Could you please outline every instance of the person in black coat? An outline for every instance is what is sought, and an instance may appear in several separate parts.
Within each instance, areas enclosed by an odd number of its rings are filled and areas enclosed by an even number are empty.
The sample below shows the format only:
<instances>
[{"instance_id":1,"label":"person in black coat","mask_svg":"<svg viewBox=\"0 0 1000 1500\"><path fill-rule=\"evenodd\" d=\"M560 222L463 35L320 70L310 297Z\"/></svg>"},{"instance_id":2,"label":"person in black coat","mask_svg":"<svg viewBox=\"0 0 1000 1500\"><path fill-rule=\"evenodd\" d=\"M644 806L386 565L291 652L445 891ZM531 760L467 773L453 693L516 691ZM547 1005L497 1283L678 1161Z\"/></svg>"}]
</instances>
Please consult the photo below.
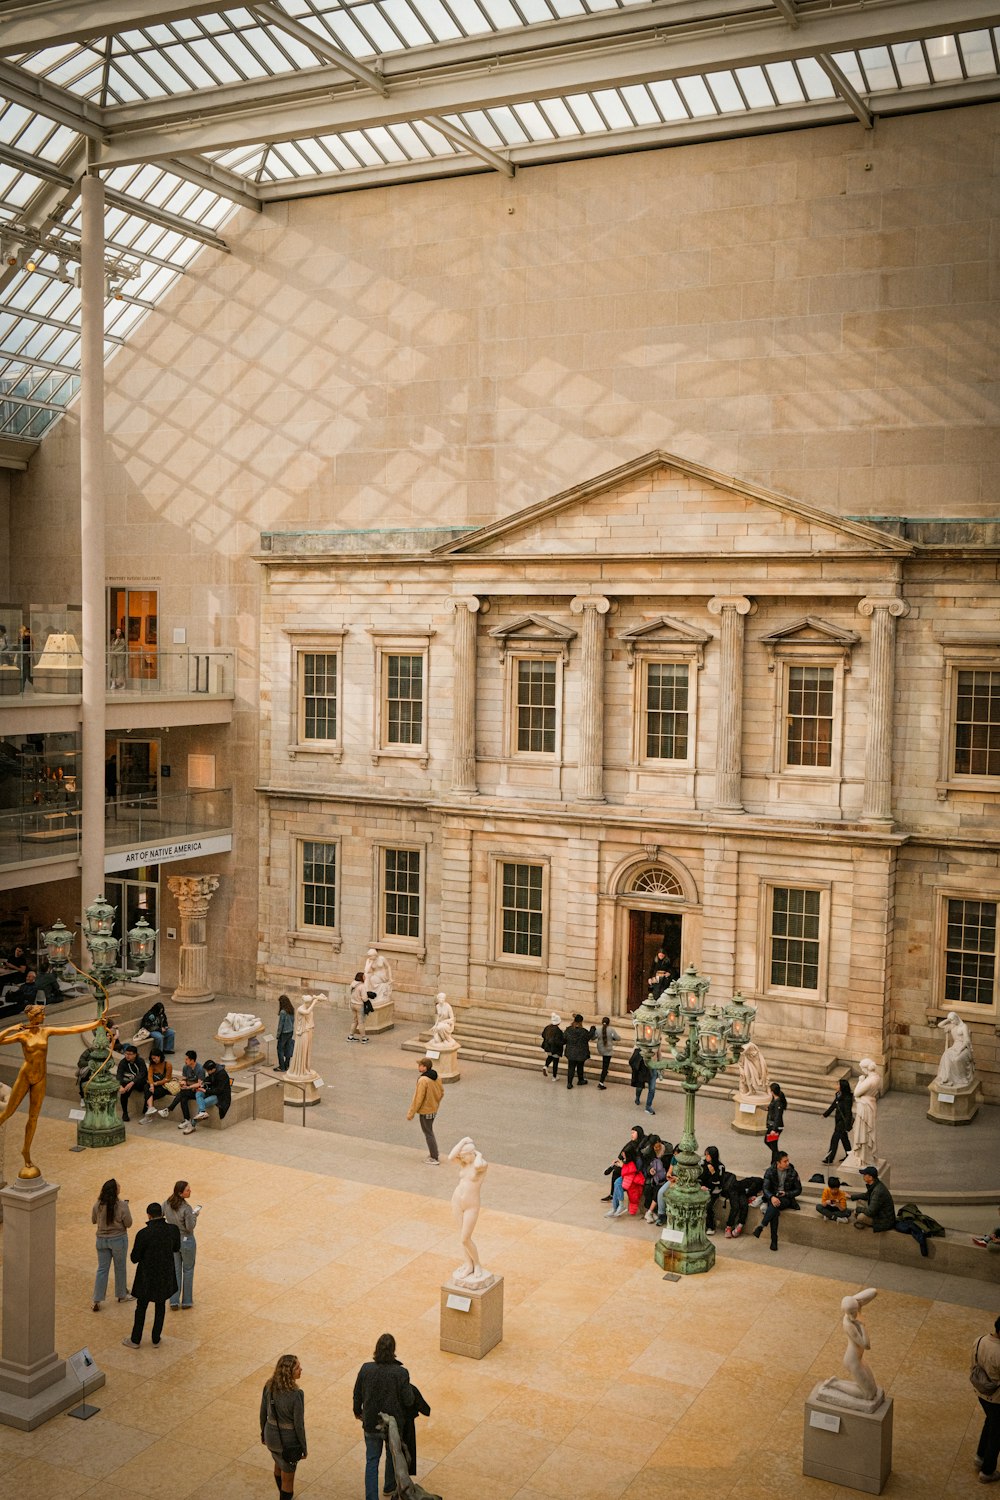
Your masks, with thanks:
<instances>
[{"instance_id":1,"label":"person in black coat","mask_svg":"<svg viewBox=\"0 0 1000 1500\"><path fill-rule=\"evenodd\" d=\"M353 1393L353 1414L362 1423L366 1452L365 1489L366 1498L377 1495L379 1466L385 1435L381 1422L382 1413L394 1417L400 1431L405 1427L407 1410L413 1406L414 1395L407 1370L396 1357L396 1345L393 1335L383 1333L377 1341L372 1360L364 1363L358 1372ZM385 1496L396 1492L395 1472L392 1455L387 1446L383 1490Z\"/></svg>"},{"instance_id":2,"label":"person in black coat","mask_svg":"<svg viewBox=\"0 0 1000 1500\"><path fill-rule=\"evenodd\" d=\"M766 1169L763 1180L764 1210L761 1223L753 1232L758 1239L767 1226L770 1230L770 1249L775 1252L778 1248L778 1228L780 1213L789 1210L799 1210L797 1199L802 1190L801 1181L795 1167L790 1163L787 1151L779 1151L776 1160Z\"/></svg>"},{"instance_id":3,"label":"person in black coat","mask_svg":"<svg viewBox=\"0 0 1000 1500\"><path fill-rule=\"evenodd\" d=\"M584 1028L582 1015L577 1014L564 1034L564 1042L568 1071L567 1088L573 1089L574 1072L581 1087L589 1082L583 1075L584 1064L590 1057L590 1041L596 1037L596 1027Z\"/></svg>"},{"instance_id":4,"label":"person in black coat","mask_svg":"<svg viewBox=\"0 0 1000 1500\"><path fill-rule=\"evenodd\" d=\"M176 1225L166 1223L160 1203L154 1202L147 1205L147 1224L135 1237L130 1259L137 1267L131 1292L137 1301L132 1333L122 1341L126 1347L138 1348L141 1343L148 1304L153 1302L154 1312L151 1339L154 1346L160 1343L167 1301L177 1289L177 1283L174 1256L180 1253L180 1232Z\"/></svg>"},{"instance_id":5,"label":"person in black coat","mask_svg":"<svg viewBox=\"0 0 1000 1500\"><path fill-rule=\"evenodd\" d=\"M142 1103L139 1109L140 1120L148 1104L150 1091L146 1064L139 1056L136 1046L130 1044L126 1044L122 1061L118 1064L117 1077L119 1085L119 1095L123 1121L129 1122L129 1104L134 1096L141 1097Z\"/></svg>"},{"instance_id":6,"label":"person in black coat","mask_svg":"<svg viewBox=\"0 0 1000 1500\"><path fill-rule=\"evenodd\" d=\"M849 1077L840 1078L837 1094L824 1114L824 1119L834 1115L834 1127L828 1154L823 1160L826 1165L832 1163L839 1143L847 1154L852 1150L849 1134L854 1122L854 1102Z\"/></svg>"},{"instance_id":7,"label":"person in black coat","mask_svg":"<svg viewBox=\"0 0 1000 1500\"><path fill-rule=\"evenodd\" d=\"M205 1080L202 1089L196 1095L199 1110L194 1117L195 1121L206 1120L208 1108L216 1105L220 1119L224 1118L231 1105L231 1081L224 1067L209 1058L205 1064Z\"/></svg>"},{"instance_id":8,"label":"person in black coat","mask_svg":"<svg viewBox=\"0 0 1000 1500\"><path fill-rule=\"evenodd\" d=\"M779 1084L772 1081L770 1085L770 1099L767 1107L765 1142L770 1147L772 1166L777 1159L779 1152L779 1141L784 1122L784 1113L787 1108L787 1100Z\"/></svg>"}]
</instances>

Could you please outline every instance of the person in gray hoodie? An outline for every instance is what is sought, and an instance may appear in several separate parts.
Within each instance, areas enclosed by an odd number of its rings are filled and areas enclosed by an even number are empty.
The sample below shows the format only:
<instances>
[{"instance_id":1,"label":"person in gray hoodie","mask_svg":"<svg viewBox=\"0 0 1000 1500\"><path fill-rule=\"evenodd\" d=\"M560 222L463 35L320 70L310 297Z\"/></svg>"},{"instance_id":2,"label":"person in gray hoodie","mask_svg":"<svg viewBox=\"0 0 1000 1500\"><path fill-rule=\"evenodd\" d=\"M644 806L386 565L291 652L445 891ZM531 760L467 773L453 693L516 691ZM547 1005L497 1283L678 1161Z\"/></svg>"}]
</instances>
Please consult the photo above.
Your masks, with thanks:
<instances>
[{"instance_id":1,"label":"person in gray hoodie","mask_svg":"<svg viewBox=\"0 0 1000 1500\"><path fill-rule=\"evenodd\" d=\"M602 1090L606 1089L606 1081L613 1055L614 1044L620 1040L619 1034L611 1028L609 1016L602 1017L600 1026L596 1031L595 1041L597 1052L602 1060L601 1072L598 1087Z\"/></svg>"}]
</instances>

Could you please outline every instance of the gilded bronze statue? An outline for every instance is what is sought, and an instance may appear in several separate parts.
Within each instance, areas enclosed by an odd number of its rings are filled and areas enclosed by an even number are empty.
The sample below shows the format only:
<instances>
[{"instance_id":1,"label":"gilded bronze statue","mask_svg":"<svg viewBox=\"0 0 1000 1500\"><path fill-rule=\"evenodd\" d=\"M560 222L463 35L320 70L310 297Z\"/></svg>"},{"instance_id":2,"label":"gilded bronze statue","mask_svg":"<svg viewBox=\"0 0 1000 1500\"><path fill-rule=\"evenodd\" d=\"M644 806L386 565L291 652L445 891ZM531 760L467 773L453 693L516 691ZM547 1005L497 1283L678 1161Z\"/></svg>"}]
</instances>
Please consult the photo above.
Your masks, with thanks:
<instances>
[{"instance_id":1,"label":"gilded bronze statue","mask_svg":"<svg viewBox=\"0 0 1000 1500\"><path fill-rule=\"evenodd\" d=\"M32 1005L25 1010L25 1021L0 1032L0 1045L20 1043L25 1058L12 1086L6 1107L0 1115L0 1125L4 1124L15 1112L26 1095L30 1098L22 1154L25 1163L17 1177L29 1180L39 1178L41 1173L31 1160L31 1147L46 1089L46 1069L48 1040L50 1036L80 1034L94 1030L96 1024L93 1020L74 1026L43 1026L46 1012L44 1006ZM107 1024L110 1015L105 1009L98 1024Z\"/></svg>"}]
</instances>

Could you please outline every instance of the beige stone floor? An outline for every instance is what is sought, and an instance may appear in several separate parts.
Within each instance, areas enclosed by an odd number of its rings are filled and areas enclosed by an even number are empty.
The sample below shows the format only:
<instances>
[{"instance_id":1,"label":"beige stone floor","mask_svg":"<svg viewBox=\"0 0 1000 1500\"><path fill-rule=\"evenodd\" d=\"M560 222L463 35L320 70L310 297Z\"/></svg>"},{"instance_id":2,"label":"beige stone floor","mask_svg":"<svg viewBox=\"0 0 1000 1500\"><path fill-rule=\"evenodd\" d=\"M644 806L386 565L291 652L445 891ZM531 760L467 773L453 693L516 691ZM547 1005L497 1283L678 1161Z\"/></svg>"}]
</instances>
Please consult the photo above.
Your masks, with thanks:
<instances>
[{"instance_id":1,"label":"beige stone floor","mask_svg":"<svg viewBox=\"0 0 1000 1500\"><path fill-rule=\"evenodd\" d=\"M388 1328L433 1411L418 1427L421 1480L450 1500L685 1500L689 1497L844 1497L855 1494L800 1475L803 1400L817 1379L835 1372L842 1352L837 1303L856 1284L805 1275L786 1265L722 1257L712 1275L663 1282L647 1238L545 1220L546 1176L518 1172L524 1213L489 1208L489 1185L503 1187L508 1168L492 1167L478 1241L485 1263L505 1275L505 1341L480 1363L438 1351L438 1287L458 1259L447 1199L392 1187L399 1159L386 1149L383 1172L362 1183L309 1169L300 1131L271 1125L268 1137L287 1129L289 1165L238 1156L134 1133L114 1155L69 1154L72 1126L43 1118L34 1153L48 1179L60 1182L57 1344L63 1355L87 1344L108 1378L94 1398L101 1414L84 1424L61 1416L31 1435L0 1427L0 1500L73 1499L125 1490L160 1500L256 1500L276 1493L257 1427L260 1387L279 1353L295 1352L303 1364L310 1457L300 1468L296 1494L337 1500L362 1497L363 1443L350 1409L354 1375L380 1333ZM966 1374L972 1342L994 1317L974 1308L884 1289L868 1313L876 1372L895 1397L895 1468L885 1494L922 1500L979 1493L971 1463L980 1420ZM95 1253L89 1214L107 1164L136 1209L168 1193L176 1176L191 1177L194 1200L203 1203L193 1311L168 1315L162 1347L122 1348L131 1313L111 1300L97 1316L89 1310Z\"/></svg>"}]
</instances>

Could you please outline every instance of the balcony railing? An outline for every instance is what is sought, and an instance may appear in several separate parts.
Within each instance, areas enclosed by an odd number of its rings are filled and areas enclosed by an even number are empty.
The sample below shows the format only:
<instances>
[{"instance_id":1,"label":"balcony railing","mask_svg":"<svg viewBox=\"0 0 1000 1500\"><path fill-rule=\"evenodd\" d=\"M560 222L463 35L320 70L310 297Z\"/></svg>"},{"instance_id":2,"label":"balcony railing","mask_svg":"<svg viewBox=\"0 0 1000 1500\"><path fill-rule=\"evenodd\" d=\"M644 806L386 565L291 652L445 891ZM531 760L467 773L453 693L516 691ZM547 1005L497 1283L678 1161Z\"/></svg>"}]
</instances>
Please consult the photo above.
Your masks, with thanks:
<instances>
[{"instance_id":1,"label":"balcony railing","mask_svg":"<svg viewBox=\"0 0 1000 1500\"><path fill-rule=\"evenodd\" d=\"M107 853L199 837L232 829L232 794L229 788L215 790L172 793L157 797L126 795L107 800L105 814L105 847ZM50 807L0 814L0 866L79 854L81 810L78 805L57 809Z\"/></svg>"},{"instance_id":2,"label":"balcony railing","mask_svg":"<svg viewBox=\"0 0 1000 1500\"><path fill-rule=\"evenodd\" d=\"M122 653L107 651L105 684L108 695L127 697L194 696L232 697L234 690L234 653L230 651L162 650L145 648ZM63 653L56 657L11 646L5 649L0 646L0 700L16 698L44 701L54 695L77 697L81 694L82 662L78 652Z\"/></svg>"}]
</instances>

